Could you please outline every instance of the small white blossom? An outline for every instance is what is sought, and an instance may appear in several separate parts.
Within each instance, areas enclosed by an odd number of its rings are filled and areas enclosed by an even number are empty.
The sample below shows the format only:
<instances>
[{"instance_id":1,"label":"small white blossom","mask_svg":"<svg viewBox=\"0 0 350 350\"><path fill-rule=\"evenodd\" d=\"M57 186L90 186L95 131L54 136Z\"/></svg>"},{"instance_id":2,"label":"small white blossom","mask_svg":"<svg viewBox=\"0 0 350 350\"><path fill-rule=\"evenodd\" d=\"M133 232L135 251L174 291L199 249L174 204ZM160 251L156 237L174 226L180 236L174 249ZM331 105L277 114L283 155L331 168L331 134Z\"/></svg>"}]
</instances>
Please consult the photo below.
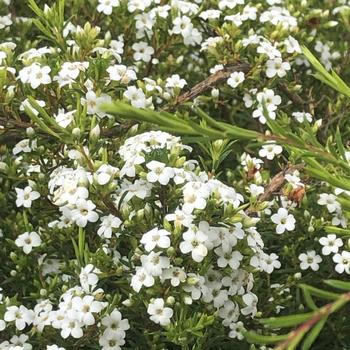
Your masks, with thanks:
<instances>
[{"instance_id":1,"label":"small white blossom","mask_svg":"<svg viewBox=\"0 0 350 350\"><path fill-rule=\"evenodd\" d=\"M17 194L16 204L18 208L22 206L26 208L30 208L32 205L32 201L33 201L39 198L40 196L39 192L35 191L33 191L31 187L29 186L28 186L23 189L18 188L14 188Z\"/></svg>"},{"instance_id":2,"label":"small white blossom","mask_svg":"<svg viewBox=\"0 0 350 350\"><path fill-rule=\"evenodd\" d=\"M148 232L144 234L143 235L140 241L144 246L146 251L149 252L155 248L156 247L163 248L163 249L171 247L170 246L170 237L169 239L170 232L169 232L164 229L158 229L156 226L155 228Z\"/></svg>"},{"instance_id":3,"label":"small white blossom","mask_svg":"<svg viewBox=\"0 0 350 350\"><path fill-rule=\"evenodd\" d=\"M153 302L148 305L147 311L150 316L150 319L154 322L163 326L165 326L169 324L170 320L173 315L173 311L171 308L167 307L164 306L164 300L161 298L156 298Z\"/></svg>"},{"instance_id":4,"label":"small white blossom","mask_svg":"<svg viewBox=\"0 0 350 350\"><path fill-rule=\"evenodd\" d=\"M232 72L230 76L228 80L227 79L227 84L233 88L235 88L239 85L245 80L245 76L244 72Z\"/></svg>"},{"instance_id":5,"label":"small white blossom","mask_svg":"<svg viewBox=\"0 0 350 350\"><path fill-rule=\"evenodd\" d=\"M323 246L322 250L322 254L325 255L329 255L332 253L338 253L338 251L341 246L343 246L343 241L334 234L330 234L326 236L328 237L322 237L319 239L319 243Z\"/></svg>"},{"instance_id":6,"label":"small white blossom","mask_svg":"<svg viewBox=\"0 0 350 350\"><path fill-rule=\"evenodd\" d=\"M272 215L271 218L272 222L276 224L276 232L277 234L281 234L285 232L285 230L289 231L293 231L295 228L295 223L296 221L293 215L288 213L287 209L283 208L279 208L277 213Z\"/></svg>"},{"instance_id":7,"label":"small white blossom","mask_svg":"<svg viewBox=\"0 0 350 350\"><path fill-rule=\"evenodd\" d=\"M41 245L42 241L40 237L37 233L33 231L34 232L26 232L18 236L16 240L15 239L15 243L18 247L22 247L23 250L25 254L29 254L32 250L33 247L38 247Z\"/></svg>"},{"instance_id":8,"label":"small white blossom","mask_svg":"<svg viewBox=\"0 0 350 350\"><path fill-rule=\"evenodd\" d=\"M316 253L313 249L312 251L308 251L305 253L300 254L298 258L300 261L300 268L303 270L310 268L314 271L317 271L319 268L319 263L322 262L322 258L318 255L316 255Z\"/></svg>"}]
</instances>

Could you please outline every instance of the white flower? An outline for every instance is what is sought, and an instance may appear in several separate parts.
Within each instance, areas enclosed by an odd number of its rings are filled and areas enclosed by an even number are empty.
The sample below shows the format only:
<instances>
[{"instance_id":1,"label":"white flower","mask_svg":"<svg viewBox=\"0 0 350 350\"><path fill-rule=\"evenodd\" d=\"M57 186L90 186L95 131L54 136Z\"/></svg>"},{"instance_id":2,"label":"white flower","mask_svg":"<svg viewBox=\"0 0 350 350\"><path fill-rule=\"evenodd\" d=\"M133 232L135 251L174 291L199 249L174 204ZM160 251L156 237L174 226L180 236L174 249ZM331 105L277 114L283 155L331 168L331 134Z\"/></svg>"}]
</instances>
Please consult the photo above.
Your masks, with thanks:
<instances>
[{"instance_id":1,"label":"white flower","mask_svg":"<svg viewBox=\"0 0 350 350\"><path fill-rule=\"evenodd\" d=\"M207 191L202 184L198 184L197 182L189 182L184 186L183 193L184 204L182 208L183 212L186 214L190 214L192 213L194 209L204 209L206 206L206 197L208 196L208 192Z\"/></svg>"},{"instance_id":2,"label":"white flower","mask_svg":"<svg viewBox=\"0 0 350 350\"><path fill-rule=\"evenodd\" d=\"M312 122L312 118L313 118L311 114L306 112L293 112L292 115L299 123L303 123L304 121L308 121L310 123Z\"/></svg>"},{"instance_id":3,"label":"white flower","mask_svg":"<svg viewBox=\"0 0 350 350\"><path fill-rule=\"evenodd\" d=\"M46 350L65 350L65 348L61 347L59 347L55 344L51 345L47 345Z\"/></svg>"},{"instance_id":4,"label":"white flower","mask_svg":"<svg viewBox=\"0 0 350 350\"><path fill-rule=\"evenodd\" d=\"M39 198L40 196L39 192L35 191L33 191L31 187L29 186L28 186L23 189L18 188L14 188L17 194L16 204L18 208L22 206L26 208L30 208L32 204L32 200L33 201Z\"/></svg>"},{"instance_id":5,"label":"white flower","mask_svg":"<svg viewBox=\"0 0 350 350\"><path fill-rule=\"evenodd\" d=\"M322 253L324 255L329 255L332 253L338 253L339 248L342 246L343 246L343 241L334 234L330 234L326 236L328 237L321 237L319 240L319 242L322 246L323 244Z\"/></svg>"},{"instance_id":6,"label":"white flower","mask_svg":"<svg viewBox=\"0 0 350 350\"><path fill-rule=\"evenodd\" d=\"M6 322L10 322L15 321L16 328L21 331L22 330L28 325L32 324L32 323L34 319L34 313L32 310L28 310L25 306L21 305L19 307L15 306L9 306L7 307L4 315L4 319Z\"/></svg>"},{"instance_id":7,"label":"white flower","mask_svg":"<svg viewBox=\"0 0 350 350\"><path fill-rule=\"evenodd\" d=\"M259 186L255 184L250 184L248 188L248 190L251 194L254 197L258 197L260 195L264 193L264 188L263 186Z\"/></svg>"},{"instance_id":8,"label":"white flower","mask_svg":"<svg viewBox=\"0 0 350 350\"><path fill-rule=\"evenodd\" d=\"M182 34L183 36L187 36L192 30L193 29L193 25L190 18L186 16L181 16L183 17L176 17L173 21L173 25L172 32L175 34Z\"/></svg>"},{"instance_id":9,"label":"white flower","mask_svg":"<svg viewBox=\"0 0 350 350\"><path fill-rule=\"evenodd\" d=\"M97 232L98 235L105 238L111 238L112 236L113 229L119 228L122 223L122 221L117 217L111 214L108 215L101 218L101 223L99 228Z\"/></svg>"},{"instance_id":10,"label":"white flower","mask_svg":"<svg viewBox=\"0 0 350 350\"><path fill-rule=\"evenodd\" d=\"M169 232L164 229L158 229L156 226L155 228L148 232L144 234L143 235L140 241L144 246L146 251L149 252L155 248L156 246L163 249L171 247L170 246L170 237L169 239L170 232Z\"/></svg>"},{"instance_id":11,"label":"white flower","mask_svg":"<svg viewBox=\"0 0 350 350\"><path fill-rule=\"evenodd\" d=\"M153 276L161 276L162 274L163 269L169 268L170 266L170 261L168 257L162 256L161 255L161 251L156 253L152 251L149 255L142 255L140 259L143 267L146 269L147 273Z\"/></svg>"},{"instance_id":12,"label":"white flower","mask_svg":"<svg viewBox=\"0 0 350 350\"><path fill-rule=\"evenodd\" d=\"M116 309L114 309L110 314L104 317L103 317L101 321L102 325L106 327L106 331L108 331L112 333L117 331L124 332L130 328L129 321L126 319L122 319L122 314Z\"/></svg>"},{"instance_id":13,"label":"white flower","mask_svg":"<svg viewBox=\"0 0 350 350\"><path fill-rule=\"evenodd\" d=\"M11 19L11 15L10 14L5 16L0 16L0 29L4 29L5 27L9 26L13 23Z\"/></svg>"},{"instance_id":14,"label":"white flower","mask_svg":"<svg viewBox=\"0 0 350 350\"><path fill-rule=\"evenodd\" d=\"M164 270L162 277L164 280L168 279L172 280L170 282L172 286L177 287L180 283L184 283L186 280L186 274L183 268L177 267L171 267L171 268Z\"/></svg>"},{"instance_id":15,"label":"white flower","mask_svg":"<svg viewBox=\"0 0 350 350\"><path fill-rule=\"evenodd\" d=\"M38 247L41 245L42 241L40 237L37 233L33 231L34 232L26 232L18 236L16 240L15 239L15 243L18 247L22 247L23 250L25 254L29 254L32 250L33 247Z\"/></svg>"},{"instance_id":16,"label":"white flower","mask_svg":"<svg viewBox=\"0 0 350 350\"><path fill-rule=\"evenodd\" d=\"M109 115L105 113L105 112L101 110L100 106L103 104L108 103L112 101L112 99L109 95L103 94L99 96L95 95L97 94L91 90L90 90L86 93L85 98L80 99L82 104L87 106L87 114L91 115L95 114L99 117L102 118Z\"/></svg>"},{"instance_id":17,"label":"white flower","mask_svg":"<svg viewBox=\"0 0 350 350\"><path fill-rule=\"evenodd\" d=\"M164 300L161 298L155 298L153 302L148 305L147 311L150 316L150 319L154 322L163 326L165 326L169 324L170 323L170 319L173 315L173 311L172 309L168 307L164 307Z\"/></svg>"},{"instance_id":18,"label":"white flower","mask_svg":"<svg viewBox=\"0 0 350 350\"><path fill-rule=\"evenodd\" d=\"M136 273L132 277L130 286L137 292L139 292L142 287L142 286L149 287L153 286L154 284L154 278L145 268L141 267L136 267Z\"/></svg>"},{"instance_id":19,"label":"white flower","mask_svg":"<svg viewBox=\"0 0 350 350\"><path fill-rule=\"evenodd\" d=\"M281 264L279 260L278 261L279 256L274 253L273 253L269 255L265 253L264 257L261 262L261 267L266 273L270 274L272 273L274 269L279 269L281 266Z\"/></svg>"},{"instance_id":20,"label":"white flower","mask_svg":"<svg viewBox=\"0 0 350 350\"><path fill-rule=\"evenodd\" d=\"M105 332L99 339L99 343L102 348L100 349L103 350L122 350L121 345L122 347L125 343L124 336L125 338L125 333L124 333L120 331L116 331L112 332Z\"/></svg>"},{"instance_id":21,"label":"white flower","mask_svg":"<svg viewBox=\"0 0 350 350\"><path fill-rule=\"evenodd\" d=\"M236 339L241 340L244 338L243 333L245 330L243 323L240 320L239 322L233 323L232 322L229 326L230 328L229 337L232 338L238 338Z\"/></svg>"},{"instance_id":22,"label":"white flower","mask_svg":"<svg viewBox=\"0 0 350 350\"><path fill-rule=\"evenodd\" d=\"M320 196L319 200L316 202L320 205L326 205L328 212L331 213L338 211L337 212L341 210L341 206L340 205L338 201L337 203L337 198L336 196L332 194L322 193Z\"/></svg>"},{"instance_id":23,"label":"white flower","mask_svg":"<svg viewBox=\"0 0 350 350\"><path fill-rule=\"evenodd\" d=\"M151 100L147 99L142 89L141 88L137 88L134 86L129 86L123 95L126 99L130 101L131 105L134 107L140 108L144 108L148 106L150 104Z\"/></svg>"},{"instance_id":24,"label":"white flower","mask_svg":"<svg viewBox=\"0 0 350 350\"><path fill-rule=\"evenodd\" d=\"M151 60L151 57L154 53L154 49L145 42L141 42L137 43L132 44L132 48L135 52L133 56L134 60L137 61L143 61L147 63L148 62Z\"/></svg>"},{"instance_id":25,"label":"white flower","mask_svg":"<svg viewBox=\"0 0 350 350\"><path fill-rule=\"evenodd\" d=\"M20 334L19 336L15 335L11 337L10 341L13 346L13 347L8 348L11 350L16 350L16 348L20 348L17 350L30 350L32 349L32 345L25 342L30 338L25 334Z\"/></svg>"},{"instance_id":26,"label":"white flower","mask_svg":"<svg viewBox=\"0 0 350 350\"><path fill-rule=\"evenodd\" d=\"M137 77L135 71L131 69L129 69L124 65L113 65L115 66L111 66L106 70L108 71L110 80L116 81L120 81L123 84L127 84L132 80L137 80Z\"/></svg>"},{"instance_id":27,"label":"white flower","mask_svg":"<svg viewBox=\"0 0 350 350\"><path fill-rule=\"evenodd\" d=\"M96 206L91 200L87 200L80 198L76 201L75 206L76 204L76 209L73 209L71 213L71 217L74 222L79 226L81 227L85 227L86 226L88 222L95 222L97 221L99 217L97 213L93 210L97 207Z\"/></svg>"},{"instance_id":28,"label":"white flower","mask_svg":"<svg viewBox=\"0 0 350 350\"><path fill-rule=\"evenodd\" d=\"M244 72L232 72L230 76L228 80L227 79L227 84L233 88L235 88L239 85L245 80L245 76Z\"/></svg>"},{"instance_id":29,"label":"white flower","mask_svg":"<svg viewBox=\"0 0 350 350\"><path fill-rule=\"evenodd\" d=\"M117 173L118 169L108 164L102 164L96 172L96 176L97 182L99 185L106 185L114 176Z\"/></svg>"},{"instance_id":30,"label":"white flower","mask_svg":"<svg viewBox=\"0 0 350 350\"><path fill-rule=\"evenodd\" d=\"M83 336L83 332L82 327L83 327L83 323L75 319L71 319L67 318L63 320L61 327L61 337L65 339L69 337L70 335L74 338L80 338Z\"/></svg>"},{"instance_id":31,"label":"white flower","mask_svg":"<svg viewBox=\"0 0 350 350\"><path fill-rule=\"evenodd\" d=\"M311 251L307 251L305 255L305 253L300 254L298 258L300 261L300 268L303 270L310 268L314 271L317 271L319 268L319 263L322 262L322 258L318 255L315 254L317 253L313 250Z\"/></svg>"},{"instance_id":32,"label":"white flower","mask_svg":"<svg viewBox=\"0 0 350 350\"><path fill-rule=\"evenodd\" d=\"M158 182L162 185L166 185L169 183L170 179L174 177L175 173L174 174L174 169L169 167L166 167L166 164L153 160L145 165L151 171L147 173L147 180L152 183Z\"/></svg>"},{"instance_id":33,"label":"white flower","mask_svg":"<svg viewBox=\"0 0 350 350\"><path fill-rule=\"evenodd\" d=\"M282 153L283 149L280 145L275 144L275 142L273 141L268 141L270 142L262 146L262 149L259 150L259 156L261 157L265 157L269 160L273 160L275 156Z\"/></svg>"},{"instance_id":34,"label":"white flower","mask_svg":"<svg viewBox=\"0 0 350 350\"><path fill-rule=\"evenodd\" d=\"M179 75L177 74L176 74L169 77L166 80L166 85L164 85L168 88L177 88L182 89L187 83L185 79L181 79Z\"/></svg>"},{"instance_id":35,"label":"white flower","mask_svg":"<svg viewBox=\"0 0 350 350\"><path fill-rule=\"evenodd\" d=\"M89 291L89 290L91 286L93 290L94 289L98 282L98 278L97 273L101 272L91 264L87 264L84 268L83 267L79 275L80 284L84 290Z\"/></svg>"},{"instance_id":36,"label":"white flower","mask_svg":"<svg viewBox=\"0 0 350 350\"><path fill-rule=\"evenodd\" d=\"M51 68L48 66L41 67L38 63L33 63L33 64L29 66L24 68L20 71L19 72L19 79L20 79L22 83L29 83L34 90L42 84L46 85L51 83L51 78L49 74L51 72Z\"/></svg>"},{"instance_id":37,"label":"white flower","mask_svg":"<svg viewBox=\"0 0 350 350\"><path fill-rule=\"evenodd\" d=\"M76 296L72 298L71 303L71 310L68 311L68 316L73 318L78 316L78 320L82 322L85 325L91 325L95 324L95 319L93 313L98 313L104 308L104 304L102 302L95 300L93 296L89 295L86 295L83 297Z\"/></svg>"},{"instance_id":38,"label":"white flower","mask_svg":"<svg viewBox=\"0 0 350 350\"><path fill-rule=\"evenodd\" d=\"M128 11L132 13L133 12L137 10L139 10L142 12L148 7L151 5L151 0L128 0L127 3Z\"/></svg>"},{"instance_id":39,"label":"white flower","mask_svg":"<svg viewBox=\"0 0 350 350\"><path fill-rule=\"evenodd\" d=\"M340 254L338 253L333 256L333 261L337 264L335 268L335 271L339 273L343 273L344 271L349 274L350 274L350 252L346 251L342 251L342 253Z\"/></svg>"},{"instance_id":40,"label":"white flower","mask_svg":"<svg viewBox=\"0 0 350 350\"><path fill-rule=\"evenodd\" d=\"M293 231L295 228L295 223L296 221L293 215L288 213L287 209L283 208L279 208L277 213L272 215L271 218L272 222L276 224L276 232L277 234L281 234L285 232L285 230L289 231Z\"/></svg>"},{"instance_id":41,"label":"white flower","mask_svg":"<svg viewBox=\"0 0 350 350\"><path fill-rule=\"evenodd\" d=\"M74 119L74 115L76 112L76 110L71 111L66 113L64 109L59 109L58 112L58 114L55 114L54 117L58 125L64 128L71 124Z\"/></svg>"},{"instance_id":42,"label":"white flower","mask_svg":"<svg viewBox=\"0 0 350 350\"><path fill-rule=\"evenodd\" d=\"M217 260L217 265L222 268L224 268L228 265L234 270L238 269L240 265L240 261L243 259L243 255L238 251L229 251L231 250L226 251L221 247L219 247L214 250L215 252L219 257Z\"/></svg>"},{"instance_id":43,"label":"white flower","mask_svg":"<svg viewBox=\"0 0 350 350\"><path fill-rule=\"evenodd\" d=\"M284 40L284 45L285 43L287 53L292 53L296 52L297 53L301 53L301 49L299 44L297 40L291 36L290 36Z\"/></svg>"},{"instance_id":44,"label":"white flower","mask_svg":"<svg viewBox=\"0 0 350 350\"><path fill-rule=\"evenodd\" d=\"M227 8L231 9L231 10L237 6L238 5L243 5L245 1L246 0L220 0L218 4L219 9L221 10L225 10Z\"/></svg>"},{"instance_id":45,"label":"white flower","mask_svg":"<svg viewBox=\"0 0 350 350\"><path fill-rule=\"evenodd\" d=\"M283 62L281 58L275 58L267 61L266 64L267 67L266 74L268 78L271 78L277 75L281 78L284 77L291 68L289 62Z\"/></svg>"},{"instance_id":46,"label":"white flower","mask_svg":"<svg viewBox=\"0 0 350 350\"><path fill-rule=\"evenodd\" d=\"M113 7L115 7L119 6L119 0L98 0L99 3L97 7L97 11L100 12L104 13L106 15L111 15L112 13Z\"/></svg>"},{"instance_id":47,"label":"white flower","mask_svg":"<svg viewBox=\"0 0 350 350\"><path fill-rule=\"evenodd\" d=\"M270 42L264 41L262 42L261 42L257 48L257 52L261 54L266 54L269 58L270 59L281 57L281 53L276 47L276 45L272 45Z\"/></svg>"},{"instance_id":48,"label":"white flower","mask_svg":"<svg viewBox=\"0 0 350 350\"><path fill-rule=\"evenodd\" d=\"M184 241L181 242L179 246L181 252L186 254L191 252L192 258L195 262L200 262L204 259L208 252L206 245L204 244L208 239L207 235L200 230L193 228L183 233L183 237Z\"/></svg>"},{"instance_id":49,"label":"white flower","mask_svg":"<svg viewBox=\"0 0 350 350\"><path fill-rule=\"evenodd\" d=\"M257 311L257 307L258 297L254 294L250 292L248 293L243 295L243 301L246 305L247 306L241 309L241 313L246 316L247 315L252 314L253 317L255 315Z\"/></svg>"}]
</instances>

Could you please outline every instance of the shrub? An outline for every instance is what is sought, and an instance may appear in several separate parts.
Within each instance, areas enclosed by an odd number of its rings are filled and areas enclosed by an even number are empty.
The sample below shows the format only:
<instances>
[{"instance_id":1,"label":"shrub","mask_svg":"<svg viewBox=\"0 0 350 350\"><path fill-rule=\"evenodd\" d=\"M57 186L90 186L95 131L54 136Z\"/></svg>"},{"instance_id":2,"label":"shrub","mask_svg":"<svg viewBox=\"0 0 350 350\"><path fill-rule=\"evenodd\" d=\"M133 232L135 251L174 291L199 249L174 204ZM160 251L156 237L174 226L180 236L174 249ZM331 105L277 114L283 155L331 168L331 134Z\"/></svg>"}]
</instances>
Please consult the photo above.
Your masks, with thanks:
<instances>
[{"instance_id":1,"label":"shrub","mask_svg":"<svg viewBox=\"0 0 350 350\"><path fill-rule=\"evenodd\" d=\"M0 350L121 349L268 349L349 349L347 333L349 321L347 304L350 300L350 250L349 243L350 163L348 111L349 104L348 69L350 3L346 1L246 0L190 1L114 0L0 1L0 180L1 232Z\"/></svg>"}]
</instances>

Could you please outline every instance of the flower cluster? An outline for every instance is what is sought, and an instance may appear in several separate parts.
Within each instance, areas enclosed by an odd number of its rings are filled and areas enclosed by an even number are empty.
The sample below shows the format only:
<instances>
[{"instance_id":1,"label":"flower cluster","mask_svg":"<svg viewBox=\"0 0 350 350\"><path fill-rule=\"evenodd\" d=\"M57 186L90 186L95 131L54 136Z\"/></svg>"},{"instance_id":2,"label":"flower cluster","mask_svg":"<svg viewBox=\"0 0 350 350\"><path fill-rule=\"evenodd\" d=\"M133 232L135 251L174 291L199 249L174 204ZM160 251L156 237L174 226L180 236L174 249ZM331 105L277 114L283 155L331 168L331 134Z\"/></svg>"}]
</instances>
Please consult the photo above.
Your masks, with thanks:
<instances>
[{"instance_id":1,"label":"flower cluster","mask_svg":"<svg viewBox=\"0 0 350 350\"><path fill-rule=\"evenodd\" d=\"M29 7L18 1L0 0L0 248L1 262L0 285L0 349L19 350L121 349L176 348L220 349L229 346L243 348L247 331L261 327L255 319L302 309L297 284L350 275L349 209L350 200L347 104L315 83L312 68L304 54L304 45L315 51L324 67L323 75L333 69L346 71L349 45L345 39L348 35L350 2L345 0L325 1L265 0L168 0L56 0L44 5L40 1L28 0ZM346 83L335 80L337 89L347 97ZM344 339L337 338L342 347L347 347Z\"/></svg>"}]
</instances>

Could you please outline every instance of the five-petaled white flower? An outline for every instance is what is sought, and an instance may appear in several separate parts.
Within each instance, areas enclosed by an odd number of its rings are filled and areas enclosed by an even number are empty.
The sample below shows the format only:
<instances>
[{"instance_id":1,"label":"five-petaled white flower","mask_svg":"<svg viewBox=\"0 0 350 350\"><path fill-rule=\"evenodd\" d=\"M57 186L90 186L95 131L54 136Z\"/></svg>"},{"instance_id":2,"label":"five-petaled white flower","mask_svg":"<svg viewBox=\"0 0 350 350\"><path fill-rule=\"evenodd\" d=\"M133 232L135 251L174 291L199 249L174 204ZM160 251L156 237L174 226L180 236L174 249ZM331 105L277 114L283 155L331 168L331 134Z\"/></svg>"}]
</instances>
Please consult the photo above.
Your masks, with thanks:
<instances>
[{"instance_id":1,"label":"five-petaled white flower","mask_svg":"<svg viewBox=\"0 0 350 350\"><path fill-rule=\"evenodd\" d=\"M343 246L343 241L334 234L328 234L327 237L322 237L319 239L319 243L323 246L322 250L322 254L325 255L329 255L332 253L338 253L339 248L342 246Z\"/></svg>"},{"instance_id":2,"label":"five-petaled white flower","mask_svg":"<svg viewBox=\"0 0 350 350\"><path fill-rule=\"evenodd\" d=\"M174 174L174 169L170 167L167 167L166 164L153 160L145 165L151 171L147 173L147 180L152 183L158 182L162 185L166 185L169 183L170 179L174 177L175 173Z\"/></svg>"},{"instance_id":3,"label":"five-petaled white flower","mask_svg":"<svg viewBox=\"0 0 350 350\"><path fill-rule=\"evenodd\" d=\"M40 237L36 232L32 231L33 232L26 232L18 236L16 240L15 239L15 243L18 247L22 247L23 250L25 254L29 254L32 250L33 247L38 247L41 245L42 241Z\"/></svg>"},{"instance_id":4,"label":"five-petaled white flower","mask_svg":"<svg viewBox=\"0 0 350 350\"><path fill-rule=\"evenodd\" d=\"M106 15L111 15L113 10L113 7L115 7L119 6L120 2L119 0L98 0L99 2L98 6L97 7L97 11L100 12L104 13Z\"/></svg>"},{"instance_id":5,"label":"five-petaled white flower","mask_svg":"<svg viewBox=\"0 0 350 350\"><path fill-rule=\"evenodd\" d=\"M227 84L233 88L235 88L239 85L245 80L245 76L244 72L232 72L230 76L227 81Z\"/></svg>"},{"instance_id":6,"label":"five-petaled white flower","mask_svg":"<svg viewBox=\"0 0 350 350\"><path fill-rule=\"evenodd\" d=\"M26 186L24 189L16 188L15 189L17 196L16 203L17 207L21 207L22 206L26 208L30 208L32 204L32 200L33 201L39 198L40 196L39 192L35 191L34 192L30 186Z\"/></svg>"},{"instance_id":7,"label":"five-petaled white flower","mask_svg":"<svg viewBox=\"0 0 350 350\"><path fill-rule=\"evenodd\" d=\"M148 305L147 311L150 316L150 319L154 322L163 326L169 325L170 321L170 320L173 315L173 311L170 307L165 307L163 298L155 298L153 302Z\"/></svg>"},{"instance_id":8,"label":"five-petaled white flower","mask_svg":"<svg viewBox=\"0 0 350 350\"><path fill-rule=\"evenodd\" d=\"M341 254L338 253L333 256L333 261L337 264L335 268L335 271L339 273L343 273L344 271L349 274L350 274L350 252L346 251L342 251Z\"/></svg>"},{"instance_id":9,"label":"five-petaled white flower","mask_svg":"<svg viewBox=\"0 0 350 350\"><path fill-rule=\"evenodd\" d=\"M309 251L308 251L305 253L300 254L298 258L300 261L300 268L303 270L310 268L314 271L317 271L319 268L319 263L322 262L322 258L318 255L315 254L317 253L313 250Z\"/></svg>"},{"instance_id":10,"label":"five-petaled white flower","mask_svg":"<svg viewBox=\"0 0 350 350\"><path fill-rule=\"evenodd\" d=\"M281 154L283 150L283 148L279 145L278 145L273 141L268 141L270 142L266 144L262 146L262 147L259 151L259 156L261 157L265 157L269 160L273 160L275 156Z\"/></svg>"},{"instance_id":11,"label":"five-petaled white flower","mask_svg":"<svg viewBox=\"0 0 350 350\"><path fill-rule=\"evenodd\" d=\"M284 77L291 68L289 62L283 62L281 58L278 57L271 60L268 60L266 63L267 68L266 73L267 77L271 78L277 75L281 78Z\"/></svg>"},{"instance_id":12,"label":"five-petaled white flower","mask_svg":"<svg viewBox=\"0 0 350 350\"><path fill-rule=\"evenodd\" d=\"M192 228L183 233L183 237L184 241L181 242L179 247L182 253L186 254L191 252L193 260L197 262L201 262L208 253L208 250L204 243L208 240L207 235L200 230Z\"/></svg>"},{"instance_id":13,"label":"five-petaled white flower","mask_svg":"<svg viewBox=\"0 0 350 350\"><path fill-rule=\"evenodd\" d=\"M338 201L337 203L337 198L336 196L332 194L323 193L321 194L320 195L319 200L316 202L320 205L326 205L328 211L331 213L342 210L340 205Z\"/></svg>"},{"instance_id":14,"label":"five-petaled white flower","mask_svg":"<svg viewBox=\"0 0 350 350\"><path fill-rule=\"evenodd\" d=\"M169 248L170 246L170 238L168 237L171 233L164 229L159 229L156 227L144 234L143 235L140 241L144 246L146 251L150 252L152 250L156 247L163 248Z\"/></svg>"},{"instance_id":15,"label":"five-petaled white flower","mask_svg":"<svg viewBox=\"0 0 350 350\"><path fill-rule=\"evenodd\" d=\"M285 232L285 230L289 231L293 231L295 228L295 223L296 221L293 215L288 213L288 210L284 208L279 208L277 213L272 215L271 218L272 222L276 224L276 232L277 234L281 234Z\"/></svg>"}]
</instances>

